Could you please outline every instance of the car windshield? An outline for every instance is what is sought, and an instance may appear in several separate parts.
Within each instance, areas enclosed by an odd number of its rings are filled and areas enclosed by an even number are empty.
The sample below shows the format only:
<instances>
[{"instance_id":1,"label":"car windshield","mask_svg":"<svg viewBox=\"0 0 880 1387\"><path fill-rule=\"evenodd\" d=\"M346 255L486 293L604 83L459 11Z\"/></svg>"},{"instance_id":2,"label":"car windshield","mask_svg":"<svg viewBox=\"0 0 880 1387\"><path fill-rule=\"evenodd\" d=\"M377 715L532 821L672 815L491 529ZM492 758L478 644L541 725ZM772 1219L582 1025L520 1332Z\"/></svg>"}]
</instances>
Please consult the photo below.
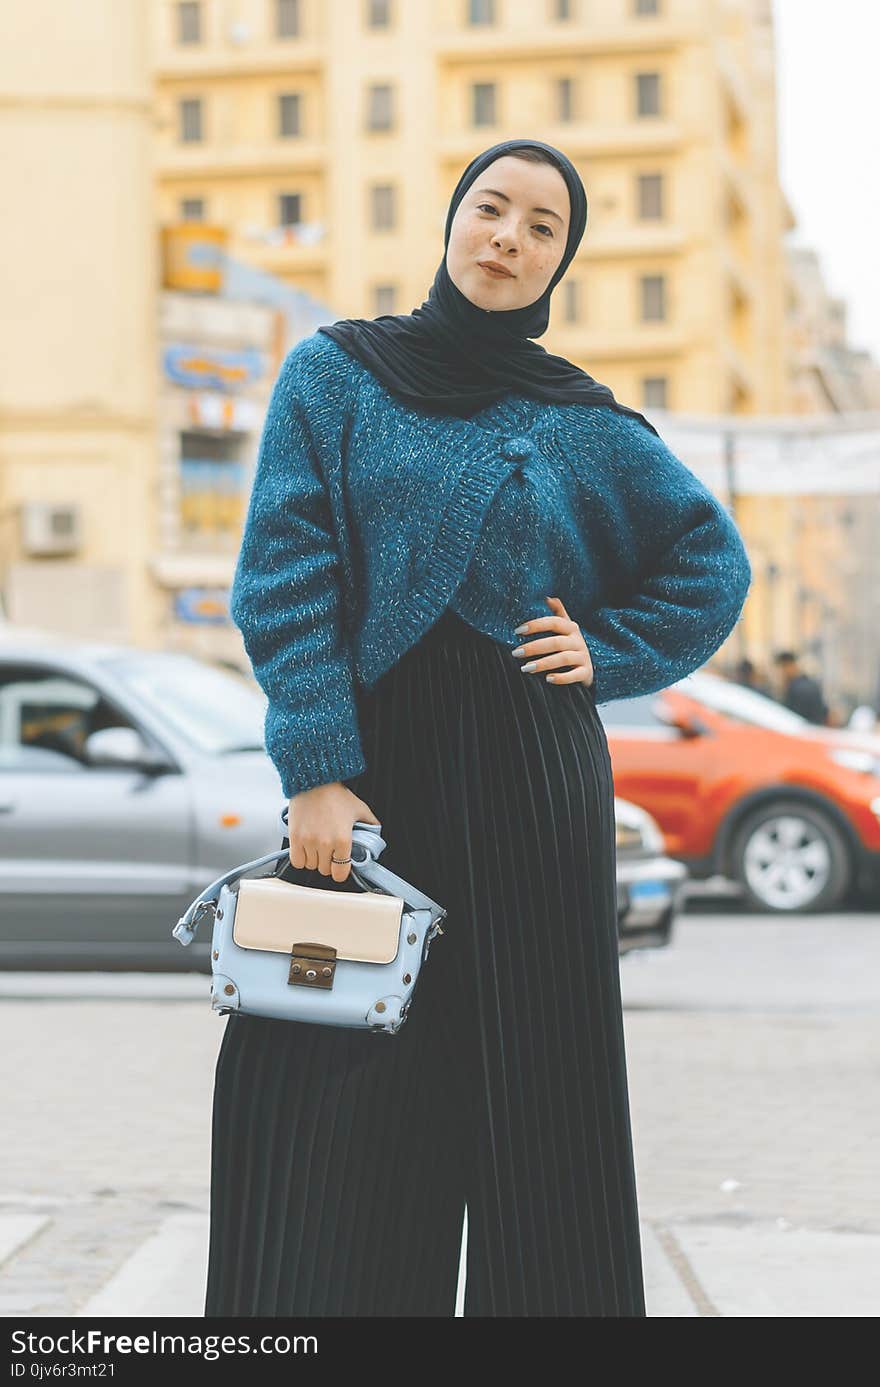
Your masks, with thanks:
<instances>
[{"instance_id":1,"label":"car windshield","mask_svg":"<svg viewBox=\"0 0 880 1387\"><path fill-rule=\"evenodd\" d=\"M809 730L815 730L813 724L798 714L757 691L707 672L695 672L671 686L720 713L737 721L792 735L802 735Z\"/></svg>"},{"instance_id":2,"label":"car windshield","mask_svg":"<svg viewBox=\"0 0 880 1387\"><path fill-rule=\"evenodd\" d=\"M162 652L114 659L108 662L113 674L130 688L142 702L201 751L220 755L240 750L262 750L266 700L259 687L250 685L241 675L212 666L188 655Z\"/></svg>"}]
</instances>

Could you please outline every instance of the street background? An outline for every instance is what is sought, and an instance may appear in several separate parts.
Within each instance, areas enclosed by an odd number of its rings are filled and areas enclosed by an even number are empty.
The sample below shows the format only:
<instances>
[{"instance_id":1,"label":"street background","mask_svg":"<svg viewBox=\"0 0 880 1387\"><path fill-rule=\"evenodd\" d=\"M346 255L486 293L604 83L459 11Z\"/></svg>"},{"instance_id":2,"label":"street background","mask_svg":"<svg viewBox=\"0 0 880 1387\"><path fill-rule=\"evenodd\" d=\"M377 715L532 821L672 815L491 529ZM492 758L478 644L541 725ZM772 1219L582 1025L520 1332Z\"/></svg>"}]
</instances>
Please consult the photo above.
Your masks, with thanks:
<instances>
[{"instance_id":1,"label":"street background","mask_svg":"<svg viewBox=\"0 0 880 1387\"><path fill-rule=\"evenodd\" d=\"M880 1308L880 1104L880 929L875 915L854 913L787 920L743 914L736 905L702 905L680 917L673 948L630 955L620 962L649 1316L874 1317ZM196 975L2 974L1 1050L6 1138L0 1168L0 1315L202 1315L207 1248L211 1101L214 1061L226 1021L210 1013L207 979Z\"/></svg>"},{"instance_id":2,"label":"street background","mask_svg":"<svg viewBox=\"0 0 880 1387\"><path fill-rule=\"evenodd\" d=\"M19 944L78 947L151 942L143 885L174 878L181 894L227 858L224 832L278 797L275 779L258 788L230 703L151 665L169 763L187 767L221 747L204 781L155 782L179 792L179 820L162 813L148 840L140 775L144 708L108 712L98 672L62 666L90 640L200 662L200 676L252 671L228 602L271 391L289 349L339 318L408 314L425 300L441 258L447 201L468 161L496 141L530 135L568 153L589 196L589 227L555 299L543 349L571 360L653 421L664 441L725 505L745 541L754 580L739 621L708 663L733 710L694 778L695 725L646 714L625 779L621 735L615 776L687 861L710 847L680 842L683 817L697 839L728 791L807 789L821 822L802 844L786 794L775 827L753 832L767 885L836 875L836 825L850 825L853 852L880 862L880 296L874 95L880 6L837 0L832 52L823 0L103 0L11 0L0 8L0 948L0 1052L5 1140L0 1158L0 1316L201 1315L207 1262L212 1076L226 1021L210 1013L208 976L14 971ZM624 957L621 969L649 1314L653 1316L872 1316L880 1309L879 1103L880 921L877 910L770 917L706 900L679 919L671 948ZM824 742L800 738L786 759L781 704L803 711ZM230 718L226 742L201 722L208 706ZM769 695L761 715L735 701L750 689ZM721 763L740 718L745 751ZM104 762L85 744L104 731ZM106 905L125 881L126 910Z\"/></svg>"}]
</instances>

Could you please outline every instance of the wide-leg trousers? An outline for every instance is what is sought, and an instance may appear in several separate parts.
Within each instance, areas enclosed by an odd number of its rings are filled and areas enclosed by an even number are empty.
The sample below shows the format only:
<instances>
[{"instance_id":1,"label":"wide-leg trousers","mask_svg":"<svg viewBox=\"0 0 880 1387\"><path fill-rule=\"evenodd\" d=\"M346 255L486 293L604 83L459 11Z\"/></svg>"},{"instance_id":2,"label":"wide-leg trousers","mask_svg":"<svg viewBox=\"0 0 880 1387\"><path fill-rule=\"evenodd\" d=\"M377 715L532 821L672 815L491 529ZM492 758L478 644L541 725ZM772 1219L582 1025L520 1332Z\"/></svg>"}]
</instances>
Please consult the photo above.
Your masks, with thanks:
<instances>
[{"instance_id":1,"label":"wide-leg trousers","mask_svg":"<svg viewBox=\"0 0 880 1387\"><path fill-rule=\"evenodd\" d=\"M467 1208L465 1316L645 1316L645 1307L618 960L613 783L606 736L590 689L581 682L560 685L521 671L522 661L449 610L360 700L359 716L367 769L347 784L372 808L387 844L380 860L449 911L421 969L407 1020L398 1035L234 1015L227 1018L216 1067L212 1130L210 1242L206 1316L450 1316L454 1315L464 1212ZM330 889L353 886L288 864L289 879Z\"/></svg>"}]
</instances>

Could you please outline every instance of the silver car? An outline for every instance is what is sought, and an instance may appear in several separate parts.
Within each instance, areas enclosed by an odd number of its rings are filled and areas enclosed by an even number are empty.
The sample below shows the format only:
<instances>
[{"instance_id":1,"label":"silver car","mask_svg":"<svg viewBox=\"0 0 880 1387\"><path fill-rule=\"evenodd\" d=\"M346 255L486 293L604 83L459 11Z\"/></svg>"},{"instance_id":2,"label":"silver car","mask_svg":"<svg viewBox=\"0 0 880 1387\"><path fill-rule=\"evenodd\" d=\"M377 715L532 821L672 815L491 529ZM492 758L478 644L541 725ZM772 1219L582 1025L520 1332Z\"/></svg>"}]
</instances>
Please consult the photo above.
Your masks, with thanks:
<instances>
[{"instance_id":1,"label":"silver car","mask_svg":"<svg viewBox=\"0 0 880 1387\"><path fill-rule=\"evenodd\" d=\"M618 795L615 800L618 919L619 947L622 955L638 948L661 947L671 942L674 921L681 908L689 875L686 865L666 856L662 831L652 814Z\"/></svg>"},{"instance_id":2,"label":"silver car","mask_svg":"<svg viewBox=\"0 0 880 1387\"><path fill-rule=\"evenodd\" d=\"M210 970L208 926L185 951L170 935L173 925L199 891L221 873L281 846L279 813L285 802L278 775L262 744L266 698L252 679L185 654L75 640L51 633L0 628L0 967ZM618 867L622 946L667 942L679 867L661 854L659 831L643 810L618 802Z\"/></svg>"}]
</instances>

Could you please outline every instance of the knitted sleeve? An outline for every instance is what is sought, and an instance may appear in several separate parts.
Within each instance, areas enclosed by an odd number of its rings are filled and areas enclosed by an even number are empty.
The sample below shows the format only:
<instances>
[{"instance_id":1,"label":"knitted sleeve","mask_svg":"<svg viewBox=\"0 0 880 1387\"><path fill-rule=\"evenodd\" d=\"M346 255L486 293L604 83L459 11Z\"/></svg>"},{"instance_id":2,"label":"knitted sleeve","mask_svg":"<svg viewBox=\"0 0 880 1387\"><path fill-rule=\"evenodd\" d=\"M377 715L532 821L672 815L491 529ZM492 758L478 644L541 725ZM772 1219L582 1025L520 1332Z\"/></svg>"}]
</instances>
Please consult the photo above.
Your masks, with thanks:
<instances>
[{"instance_id":1,"label":"knitted sleeve","mask_svg":"<svg viewBox=\"0 0 880 1387\"><path fill-rule=\"evenodd\" d=\"M315 349L307 338L286 356L272 392L258 450L256 471L230 596L230 615L239 629L257 681L267 696L265 744L287 798L307 788L351 777L366 769L359 732L350 655L343 633L339 558L320 459L308 418L309 405L321 401L320 386L309 366Z\"/></svg>"},{"instance_id":2,"label":"knitted sleeve","mask_svg":"<svg viewBox=\"0 0 880 1387\"><path fill-rule=\"evenodd\" d=\"M723 643L739 619L752 579L749 559L737 528L726 509L667 445L640 425L627 423L619 446L612 449L609 466L613 481L606 519L617 554L618 570L625 575L620 601L592 610L581 629L591 655L595 675L594 692L597 703L655 692L686 676L705 662Z\"/></svg>"}]
</instances>

